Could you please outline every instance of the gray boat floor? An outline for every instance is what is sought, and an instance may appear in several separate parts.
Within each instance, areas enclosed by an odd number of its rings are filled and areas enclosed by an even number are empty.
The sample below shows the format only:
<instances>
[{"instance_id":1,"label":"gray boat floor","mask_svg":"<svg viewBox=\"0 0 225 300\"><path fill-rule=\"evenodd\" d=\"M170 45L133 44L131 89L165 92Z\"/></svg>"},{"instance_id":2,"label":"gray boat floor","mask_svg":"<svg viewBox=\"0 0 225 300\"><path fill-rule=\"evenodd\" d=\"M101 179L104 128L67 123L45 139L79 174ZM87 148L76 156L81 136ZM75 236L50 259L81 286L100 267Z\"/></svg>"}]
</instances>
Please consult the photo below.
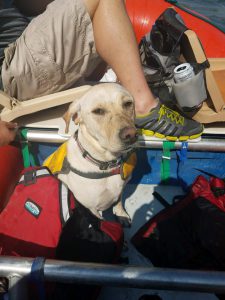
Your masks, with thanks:
<instances>
[{"instance_id":1,"label":"gray boat floor","mask_svg":"<svg viewBox=\"0 0 225 300\"><path fill-rule=\"evenodd\" d=\"M142 184L135 185L131 184L128 184L124 193L124 205L132 220L132 224L130 228L124 229L125 235L125 241L129 248L121 255L129 258L129 264L133 265L148 266L152 266L151 262L139 253L130 242L130 240L133 235L143 224L157 213L164 208L152 194L155 191L159 192L170 204L174 196L183 194L181 187L167 186L162 186ZM138 300L143 294L157 294L164 300L215 300L219 298L211 294L189 292L146 290L148 289L121 288L111 287L103 287L97 300Z\"/></svg>"}]
</instances>

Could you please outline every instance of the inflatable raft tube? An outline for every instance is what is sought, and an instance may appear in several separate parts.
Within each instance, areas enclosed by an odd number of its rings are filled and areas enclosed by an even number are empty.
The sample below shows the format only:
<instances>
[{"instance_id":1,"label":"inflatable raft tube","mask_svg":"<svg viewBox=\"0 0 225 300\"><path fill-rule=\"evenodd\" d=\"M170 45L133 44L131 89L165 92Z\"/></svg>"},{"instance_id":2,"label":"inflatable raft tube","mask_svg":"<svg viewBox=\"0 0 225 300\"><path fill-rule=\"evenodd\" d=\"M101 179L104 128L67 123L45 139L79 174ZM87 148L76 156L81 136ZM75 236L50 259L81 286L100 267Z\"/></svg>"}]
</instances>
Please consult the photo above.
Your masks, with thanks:
<instances>
[{"instance_id":1,"label":"inflatable raft tube","mask_svg":"<svg viewBox=\"0 0 225 300\"><path fill-rule=\"evenodd\" d=\"M216 26L212 25L209 19L203 16L180 5L179 6L179 1L151 0L126 0L126 5L129 16L134 28L134 29L138 43L144 35L150 31L155 21L168 7L172 7L180 14L188 28L195 31L201 41L207 57L210 58L221 58L225 57L225 34L222 29L217 28Z\"/></svg>"},{"instance_id":2,"label":"inflatable raft tube","mask_svg":"<svg viewBox=\"0 0 225 300\"><path fill-rule=\"evenodd\" d=\"M23 168L23 163L21 151L20 147L13 145L6 145L8 146L4 146L0 147L0 202L0 213L6 204L8 199L8 198L13 190L15 185L17 182L19 178L19 176Z\"/></svg>"}]
</instances>

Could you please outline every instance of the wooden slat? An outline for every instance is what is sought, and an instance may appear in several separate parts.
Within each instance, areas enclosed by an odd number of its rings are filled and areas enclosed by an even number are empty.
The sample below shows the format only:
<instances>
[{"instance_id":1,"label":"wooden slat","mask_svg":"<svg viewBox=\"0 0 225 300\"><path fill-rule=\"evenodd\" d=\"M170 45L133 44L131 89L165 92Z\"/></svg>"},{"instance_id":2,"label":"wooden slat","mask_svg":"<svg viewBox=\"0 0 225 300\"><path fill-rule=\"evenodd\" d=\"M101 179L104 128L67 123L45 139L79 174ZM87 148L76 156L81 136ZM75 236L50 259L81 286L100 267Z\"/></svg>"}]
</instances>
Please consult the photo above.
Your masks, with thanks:
<instances>
[{"instance_id":1,"label":"wooden slat","mask_svg":"<svg viewBox=\"0 0 225 300\"><path fill-rule=\"evenodd\" d=\"M225 102L223 98L220 90L217 84L217 82L212 71L211 67L209 67L209 68L205 70L206 76L206 83L208 92L212 101L212 103L216 111L217 112L218 112L222 110L224 106L224 102ZM192 50L192 54L191 54L195 59L197 63L201 63L205 61L206 61L207 58L205 54L201 44L197 36L194 31L191 30L187 30L184 34L190 46L189 51Z\"/></svg>"},{"instance_id":2,"label":"wooden slat","mask_svg":"<svg viewBox=\"0 0 225 300\"><path fill-rule=\"evenodd\" d=\"M15 102L15 106L12 107L12 109L7 108L3 109L0 115L2 120L6 121L10 121L22 116L33 113L53 107L54 107L68 103L72 102L80 97L90 89L89 85L79 87L60 92L28 100L21 102Z\"/></svg>"}]
</instances>

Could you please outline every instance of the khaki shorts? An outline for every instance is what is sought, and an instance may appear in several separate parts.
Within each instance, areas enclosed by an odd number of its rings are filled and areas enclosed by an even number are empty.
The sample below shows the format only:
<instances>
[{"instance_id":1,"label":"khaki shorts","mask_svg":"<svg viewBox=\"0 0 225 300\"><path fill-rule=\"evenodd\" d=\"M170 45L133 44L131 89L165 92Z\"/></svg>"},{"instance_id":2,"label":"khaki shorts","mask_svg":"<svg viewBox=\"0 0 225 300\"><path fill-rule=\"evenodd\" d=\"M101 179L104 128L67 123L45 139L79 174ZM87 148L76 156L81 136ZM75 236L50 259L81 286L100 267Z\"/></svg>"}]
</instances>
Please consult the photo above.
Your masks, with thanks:
<instances>
[{"instance_id":1,"label":"khaki shorts","mask_svg":"<svg viewBox=\"0 0 225 300\"><path fill-rule=\"evenodd\" d=\"M96 51L91 20L82 0L56 0L48 5L45 12L32 20L19 39L5 50L5 58L2 69L2 78L4 91L11 96L21 100L31 99L42 95L49 94L82 84L86 77L90 75L99 64L101 60Z\"/></svg>"}]
</instances>

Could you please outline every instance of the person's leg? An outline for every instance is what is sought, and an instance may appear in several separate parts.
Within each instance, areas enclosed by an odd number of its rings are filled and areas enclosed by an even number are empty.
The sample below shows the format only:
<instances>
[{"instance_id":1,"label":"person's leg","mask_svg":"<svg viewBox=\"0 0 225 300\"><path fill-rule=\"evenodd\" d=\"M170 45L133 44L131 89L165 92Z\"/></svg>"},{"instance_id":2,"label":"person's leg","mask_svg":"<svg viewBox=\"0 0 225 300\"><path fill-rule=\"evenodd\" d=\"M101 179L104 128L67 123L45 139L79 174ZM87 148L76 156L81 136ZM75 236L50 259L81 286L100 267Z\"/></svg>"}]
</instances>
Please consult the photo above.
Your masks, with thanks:
<instances>
[{"instance_id":1,"label":"person's leg","mask_svg":"<svg viewBox=\"0 0 225 300\"><path fill-rule=\"evenodd\" d=\"M140 60L140 57L134 32L130 21L126 11L125 5L123 0L83 0L92 20L96 48L99 54L112 68L115 72L122 85L134 96L137 114L141 114L148 113L151 108L155 107L157 103L150 90L145 79Z\"/></svg>"},{"instance_id":2,"label":"person's leg","mask_svg":"<svg viewBox=\"0 0 225 300\"><path fill-rule=\"evenodd\" d=\"M203 129L201 125L196 122L184 118L177 113L157 104L146 82L142 68L135 36L125 8L123 0L66 0L56 0L49 4L45 12L37 17L30 23L16 43L10 45L5 51L5 57L2 68L2 81L5 92L21 101L67 89L76 85L81 85L93 72L103 59L113 68L121 82L135 98L136 112L138 116L136 123L137 127L143 129L142 133L148 135L154 135L161 138L186 140L201 135Z\"/></svg>"},{"instance_id":3,"label":"person's leg","mask_svg":"<svg viewBox=\"0 0 225 300\"><path fill-rule=\"evenodd\" d=\"M121 83L133 96L135 100L135 107L137 116L136 121L136 125L142 134L170 140L184 140L197 138L202 134L203 126L197 122L185 118L178 113L167 108L158 103L151 92L147 84L142 67L137 44L133 29L126 10L125 5L123 0L83 0L87 10L92 20L95 44L98 53L112 68L115 72Z\"/></svg>"},{"instance_id":4,"label":"person's leg","mask_svg":"<svg viewBox=\"0 0 225 300\"><path fill-rule=\"evenodd\" d=\"M64 90L84 84L89 76L93 74L94 70L101 64L102 60L98 54L95 47L92 22L84 4L82 0L56 0L51 2L43 13L32 20L19 38L5 50L5 57L2 68L2 79L4 91L12 97L14 97L21 101Z\"/></svg>"}]
</instances>

